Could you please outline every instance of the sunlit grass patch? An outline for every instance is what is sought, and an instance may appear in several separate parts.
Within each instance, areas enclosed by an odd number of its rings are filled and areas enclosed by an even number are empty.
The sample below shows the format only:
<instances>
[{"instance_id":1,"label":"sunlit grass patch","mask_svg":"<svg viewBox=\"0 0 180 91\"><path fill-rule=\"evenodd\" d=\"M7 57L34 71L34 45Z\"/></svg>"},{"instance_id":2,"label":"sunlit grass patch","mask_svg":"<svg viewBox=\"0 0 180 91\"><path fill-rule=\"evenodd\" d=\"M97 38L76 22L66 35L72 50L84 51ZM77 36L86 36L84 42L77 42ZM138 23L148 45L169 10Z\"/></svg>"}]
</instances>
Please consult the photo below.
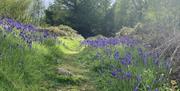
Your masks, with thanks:
<instances>
[{"instance_id":1,"label":"sunlit grass patch","mask_svg":"<svg viewBox=\"0 0 180 91\"><path fill-rule=\"evenodd\" d=\"M36 49L36 52L40 55L48 55L50 52L49 48L47 48L49 47L42 44L35 42L33 44L33 47L32 47L35 51Z\"/></svg>"},{"instance_id":2,"label":"sunlit grass patch","mask_svg":"<svg viewBox=\"0 0 180 91\"><path fill-rule=\"evenodd\" d=\"M84 48L85 47L81 46L81 41L83 41L83 39L82 38L74 37L75 38L71 37L59 37L58 40L60 41L60 45L57 46L63 53L68 54L76 54L83 50Z\"/></svg>"}]
</instances>

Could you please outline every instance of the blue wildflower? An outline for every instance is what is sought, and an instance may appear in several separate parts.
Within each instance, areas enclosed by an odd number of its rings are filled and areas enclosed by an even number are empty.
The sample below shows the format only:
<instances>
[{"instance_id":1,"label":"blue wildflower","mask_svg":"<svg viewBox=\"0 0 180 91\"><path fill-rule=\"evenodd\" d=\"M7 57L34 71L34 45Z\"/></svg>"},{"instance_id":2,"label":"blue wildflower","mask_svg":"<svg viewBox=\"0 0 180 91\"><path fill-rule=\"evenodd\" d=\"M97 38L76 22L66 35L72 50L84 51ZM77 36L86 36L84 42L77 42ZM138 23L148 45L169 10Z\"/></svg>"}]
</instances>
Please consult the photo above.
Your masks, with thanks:
<instances>
[{"instance_id":1,"label":"blue wildflower","mask_svg":"<svg viewBox=\"0 0 180 91\"><path fill-rule=\"evenodd\" d=\"M5 21L11 25L13 25L14 20L13 20L9 18L5 18Z\"/></svg>"},{"instance_id":2,"label":"blue wildflower","mask_svg":"<svg viewBox=\"0 0 180 91\"><path fill-rule=\"evenodd\" d=\"M124 65L130 65L132 60L132 55L129 53L128 52L122 60L121 63Z\"/></svg>"},{"instance_id":3,"label":"blue wildflower","mask_svg":"<svg viewBox=\"0 0 180 91\"><path fill-rule=\"evenodd\" d=\"M138 48L138 53L140 57L143 57L143 50L140 48Z\"/></svg>"},{"instance_id":4,"label":"blue wildflower","mask_svg":"<svg viewBox=\"0 0 180 91\"><path fill-rule=\"evenodd\" d=\"M4 24L3 23L2 19L1 21L0 19L0 25Z\"/></svg>"},{"instance_id":5,"label":"blue wildflower","mask_svg":"<svg viewBox=\"0 0 180 91\"><path fill-rule=\"evenodd\" d=\"M10 26L6 25L5 24L4 29L8 31L8 32L12 32L12 28Z\"/></svg>"},{"instance_id":6,"label":"blue wildflower","mask_svg":"<svg viewBox=\"0 0 180 91\"><path fill-rule=\"evenodd\" d=\"M121 73L123 71L120 69L116 69L116 70L111 72L111 75L115 77L119 74L117 73Z\"/></svg>"},{"instance_id":7,"label":"blue wildflower","mask_svg":"<svg viewBox=\"0 0 180 91\"><path fill-rule=\"evenodd\" d=\"M159 91L157 87L154 91Z\"/></svg>"},{"instance_id":8,"label":"blue wildflower","mask_svg":"<svg viewBox=\"0 0 180 91\"><path fill-rule=\"evenodd\" d=\"M114 59L117 60L121 59L120 58L120 55L118 51L115 51L114 55Z\"/></svg>"},{"instance_id":9,"label":"blue wildflower","mask_svg":"<svg viewBox=\"0 0 180 91\"><path fill-rule=\"evenodd\" d=\"M156 53L153 53L153 62L155 65L159 65L159 59L158 61L159 57L159 53L158 52L154 52Z\"/></svg>"},{"instance_id":10,"label":"blue wildflower","mask_svg":"<svg viewBox=\"0 0 180 91\"><path fill-rule=\"evenodd\" d=\"M122 37L116 38L118 37L114 38L102 38L94 40L87 40L83 41L83 43L82 44L94 47L104 47L112 45L115 46L113 45L123 44L130 45L134 45L135 44L135 40L133 40L129 38L126 36L127 37Z\"/></svg>"},{"instance_id":11,"label":"blue wildflower","mask_svg":"<svg viewBox=\"0 0 180 91\"><path fill-rule=\"evenodd\" d=\"M49 34L47 30L45 31L44 32L43 38L44 36L44 38L48 37Z\"/></svg>"},{"instance_id":12,"label":"blue wildflower","mask_svg":"<svg viewBox=\"0 0 180 91\"><path fill-rule=\"evenodd\" d=\"M138 88L138 86L136 86L133 91L139 91Z\"/></svg>"},{"instance_id":13,"label":"blue wildflower","mask_svg":"<svg viewBox=\"0 0 180 91\"><path fill-rule=\"evenodd\" d=\"M131 72L127 72L124 74L127 79L131 79L132 75L132 73Z\"/></svg>"},{"instance_id":14,"label":"blue wildflower","mask_svg":"<svg viewBox=\"0 0 180 91\"><path fill-rule=\"evenodd\" d=\"M126 59L124 57L121 62L123 65L127 65Z\"/></svg>"},{"instance_id":15,"label":"blue wildflower","mask_svg":"<svg viewBox=\"0 0 180 91\"><path fill-rule=\"evenodd\" d=\"M115 77L117 75L116 71L112 71L114 72L111 72L111 75Z\"/></svg>"},{"instance_id":16,"label":"blue wildflower","mask_svg":"<svg viewBox=\"0 0 180 91\"><path fill-rule=\"evenodd\" d=\"M18 29L23 29L23 26L20 24L22 23L16 22L14 23L14 27L16 27Z\"/></svg>"},{"instance_id":17,"label":"blue wildflower","mask_svg":"<svg viewBox=\"0 0 180 91\"><path fill-rule=\"evenodd\" d=\"M144 65L147 65L148 57L147 53L144 53L143 57L143 61Z\"/></svg>"},{"instance_id":18,"label":"blue wildflower","mask_svg":"<svg viewBox=\"0 0 180 91\"><path fill-rule=\"evenodd\" d=\"M138 82L141 82L142 80L142 78L139 74L136 78Z\"/></svg>"}]
</instances>

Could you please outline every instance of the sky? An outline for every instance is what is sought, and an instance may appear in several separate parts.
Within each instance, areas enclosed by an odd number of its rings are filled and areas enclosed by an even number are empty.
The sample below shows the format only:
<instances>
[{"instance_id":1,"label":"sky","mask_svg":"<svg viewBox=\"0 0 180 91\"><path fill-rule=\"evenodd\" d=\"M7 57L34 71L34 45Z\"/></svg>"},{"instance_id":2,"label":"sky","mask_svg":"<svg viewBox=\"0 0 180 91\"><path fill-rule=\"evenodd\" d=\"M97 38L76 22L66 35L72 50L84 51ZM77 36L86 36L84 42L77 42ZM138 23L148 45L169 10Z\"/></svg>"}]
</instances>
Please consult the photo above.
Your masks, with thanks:
<instances>
[{"instance_id":1,"label":"sky","mask_svg":"<svg viewBox=\"0 0 180 91\"><path fill-rule=\"evenodd\" d=\"M115 3L116 0L111 0L113 4L114 3Z\"/></svg>"},{"instance_id":2,"label":"sky","mask_svg":"<svg viewBox=\"0 0 180 91\"><path fill-rule=\"evenodd\" d=\"M53 3L54 0L44 0L46 8L52 3Z\"/></svg>"}]
</instances>

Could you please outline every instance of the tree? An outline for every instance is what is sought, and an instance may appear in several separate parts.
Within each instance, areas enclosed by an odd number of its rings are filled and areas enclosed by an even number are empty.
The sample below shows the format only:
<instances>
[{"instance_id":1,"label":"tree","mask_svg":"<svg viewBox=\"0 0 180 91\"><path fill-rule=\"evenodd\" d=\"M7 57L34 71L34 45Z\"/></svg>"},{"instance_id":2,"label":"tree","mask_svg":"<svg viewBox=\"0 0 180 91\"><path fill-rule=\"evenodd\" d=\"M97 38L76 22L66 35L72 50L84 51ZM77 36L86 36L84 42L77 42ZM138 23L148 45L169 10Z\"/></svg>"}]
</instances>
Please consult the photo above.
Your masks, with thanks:
<instances>
[{"instance_id":1,"label":"tree","mask_svg":"<svg viewBox=\"0 0 180 91\"><path fill-rule=\"evenodd\" d=\"M139 22L143 21L143 20L145 16L144 14L148 7L148 3L146 2L149 0L116 0L116 2L114 6L115 7L114 10L114 16L115 14L114 18L115 22L114 20L115 28L117 29L122 27L123 26L128 26L132 27L133 26Z\"/></svg>"},{"instance_id":2,"label":"tree","mask_svg":"<svg viewBox=\"0 0 180 91\"><path fill-rule=\"evenodd\" d=\"M0 16L3 17L7 17L22 21L25 21L27 19L28 15L29 3L31 3L31 0L0 0L1 4L0 2Z\"/></svg>"},{"instance_id":3,"label":"tree","mask_svg":"<svg viewBox=\"0 0 180 91\"><path fill-rule=\"evenodd\" d=\"M47 9L46 12L46 22L52 25L66 24L71 26L77 30L82 34L85 36L89 36L89 34L94 34L98 31L100 31L102 27L101 25L103 22L104 17L105 19L106 14L108 11L111 4L112 3L108 0L55 0L55 4L54 4ZM52 15L47 15L50 14Z\"/></svg>"},{"instance_id":4,"label":"tree","mask_svg":"<svg viewBox=\"0 0 180 91\"><path fill-rule=\"evenodd\" d=\"M33 0L32 3L31 7L30 8L30 13L33 23L37 25L41 25L39 24L42 23L42 21L44 14L45 7L43 3L43 0Z\"/></svg>"}]
</instances>

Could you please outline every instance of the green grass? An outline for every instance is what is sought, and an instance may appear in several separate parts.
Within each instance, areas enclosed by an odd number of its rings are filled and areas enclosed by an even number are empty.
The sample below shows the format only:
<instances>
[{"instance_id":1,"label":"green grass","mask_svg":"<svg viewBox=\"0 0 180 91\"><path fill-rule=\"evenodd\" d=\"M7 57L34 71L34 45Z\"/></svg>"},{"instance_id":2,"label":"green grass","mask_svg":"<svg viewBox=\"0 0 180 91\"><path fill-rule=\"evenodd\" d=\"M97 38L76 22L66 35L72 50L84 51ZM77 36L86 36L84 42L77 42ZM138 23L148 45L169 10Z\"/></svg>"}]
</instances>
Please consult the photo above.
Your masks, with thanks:
<instances>
[{"instance_id":1,"label":"green grass","mask_svg":"<svg viewBox=\"0 0 180 91\"><path fill-rule=\"evenodd\" d=\"M161 69L157 70L156 66L152 65L152 62L150 61L147 66L143 65L142 60L139 56L136 49L126 47L122 45L110 47L113 51L118 50L122 58L127 51L132 53L133 58L133 62L136 63L136 61L141 61L136 67L132 66L128 66L128 68L124 68L123 65L119 65L113 58L113 53L110 58L104 53L104 49L98 48L87 47L81 46L80 42L85 39L81 38L61 37L54 39L46 39L41 43L37 42L33 42L32 48L29 48L23 40L17 36L14 36L13 33L8 33L0 30L0 87L0 91L54 91L58 90L67 91L82 91L80 90L89 91L114 91L119 90L126 91L130 91L134 89L134 85L137 81L135 79L127 80L120 80L116 78L112 77L111 73L113 69L109 66L113 65L116 67L122 68L126 71L131 71L134 75L140 74L144 79L140 85L140 91L147 91L146 85L151 85L154 89L158 87L160 91L164 91L170 88L169 83L165 81L154 85L152 85L152 80L160 74L165 73L165 71ZM73 73L73 76L62 75L58 75L56 68L63 68ZM95 58L97 57L96 53L101 53L100 58ZM5 38L3 34L7 34ZM152 60L150 57L149 60Z\"/></svg>"},{"instance_id":2,"label":"green grass","mask_svg":"<svg viewBox=\"0 0 180 91\"><path fill-rule=\"evenodd\" d=\"M16 36L12 33L5 32L5 31L1 29L0 32L0 86L0 91L54 91L57 89L67 89L68 86L73 85L70 87L76 87L77 90L81 88L77 88L81 86L83 89L83 85L79 83L84 83L87 78L84 75L84 71L77 63L76 65L76 60L74 60L73 56L83 50L83 47L80 46L80 41L84 40L82 39L84 38L77 38L61 37L57 39L47 39L41 43L37 42L33 42L32 48L30 48L27 45L20 37ZM75 74L71 77L68 76L58 75L56 69L59 67L63 67L63 68L71 70ZM69 55L73 55L70 58ZM63 88L60 87L63 86ZM68 68L67 67L69 64Z\"/></svg>"},{"instance_id":3,"label":"green grass","mask_svg":"<svg viewBox=\"0 0 180 91\"><path fill-rule=\"evenodd\" d=\"M52 86L54 86L53 82L55 82L50 79L52 77L48 76L52 74L56 74L54 71L56 67L62 60L60 60L61 56L62 56L60 51L58 50L57 49L53 39L51 39L47 40L42 43L33 42L33 44L32 48L29 48L23 40L17 36L14 36L13 33L8 33L2 30L0 32L0 82L0 91L50 91L50 89L56 89Z\"/></svg>"},{"instance_id":4,"label":"green grass","mask_svg":"<svg viewBox=\"0 0 180 91\"><path fill-rule=\"evenodd\" d=\"M1 76L0 79L5 81L1 81L0 85L1 91L26 91L30 90L37 91L43 89L41 85L39 84L43 84L40 82L44 80L44 74L41 72L43 72L45 67L44 62L45 58L38 52L33 49L28 48L28 46L25 46L25 44L20 38L12 36L11 34L8 35L4 38L2 34L0 34L1 39L0 48L1 55L0 62L0 72Z\"/></svg>"},{"instance_id":5,"label":"green grass","mask_svg":"<svg viewBox=\"0 0 180 91\"><path fill-rule=\"evenodd\" d=\"M65 37L61 37L57 39L61 42L61 45L58 45L59 51L60 49L63 53L68 54L76 54L83 50L84 49L81 45L80 42L84 40L83 38L77 38Z\"/></svg>"},{"instance_id":6,"label":"green grass","mask_svg":"<svg viewBox=\"0 0 180 91\"><path fill-rule=\"evenodd\" d=\"M157 67L153 62L151 58L149 56L147 65L144 65L142 60L138 55L136 48L130 48L122 46L114 46L110 48L112 49L112 51L118 50L122 58L124 56L126 52L128 52L132 53L133 58L132 62L137 66L128 65L130 66L126 67L120 64L119 61L114 60L113 55L115 54L111 54L111 58L110 58L104 53L104 49L102 48L87 48L79 54L79 59L82 60L81 63L85 64L88 69L90 69L90 74L91 79L96 87L97 91L133 91L137 83L136 77L137 75L141 75L143 80L142 81L139 86L139 91L148 91L147 87L148 85L152 87L152 90L156 90L154 89L158 87L159 91L170 91L171 86L170 86L169 82L168 77L169 76L167 72L163 66ZM113 64L115 68L119 68L126 72L130 71L134 75L132 79L128 80L119 79L115 77L112 76L111 73L114 69L112 66ZM161 81L153 84L153 80L155 80L155 78L159 78L162 74L164 78L165 79ZM100 58L96 58L97 56L97 51L100 55ZM161 60L160 63L161 63L165 60Z\"/></svg>"}]
</instances>

